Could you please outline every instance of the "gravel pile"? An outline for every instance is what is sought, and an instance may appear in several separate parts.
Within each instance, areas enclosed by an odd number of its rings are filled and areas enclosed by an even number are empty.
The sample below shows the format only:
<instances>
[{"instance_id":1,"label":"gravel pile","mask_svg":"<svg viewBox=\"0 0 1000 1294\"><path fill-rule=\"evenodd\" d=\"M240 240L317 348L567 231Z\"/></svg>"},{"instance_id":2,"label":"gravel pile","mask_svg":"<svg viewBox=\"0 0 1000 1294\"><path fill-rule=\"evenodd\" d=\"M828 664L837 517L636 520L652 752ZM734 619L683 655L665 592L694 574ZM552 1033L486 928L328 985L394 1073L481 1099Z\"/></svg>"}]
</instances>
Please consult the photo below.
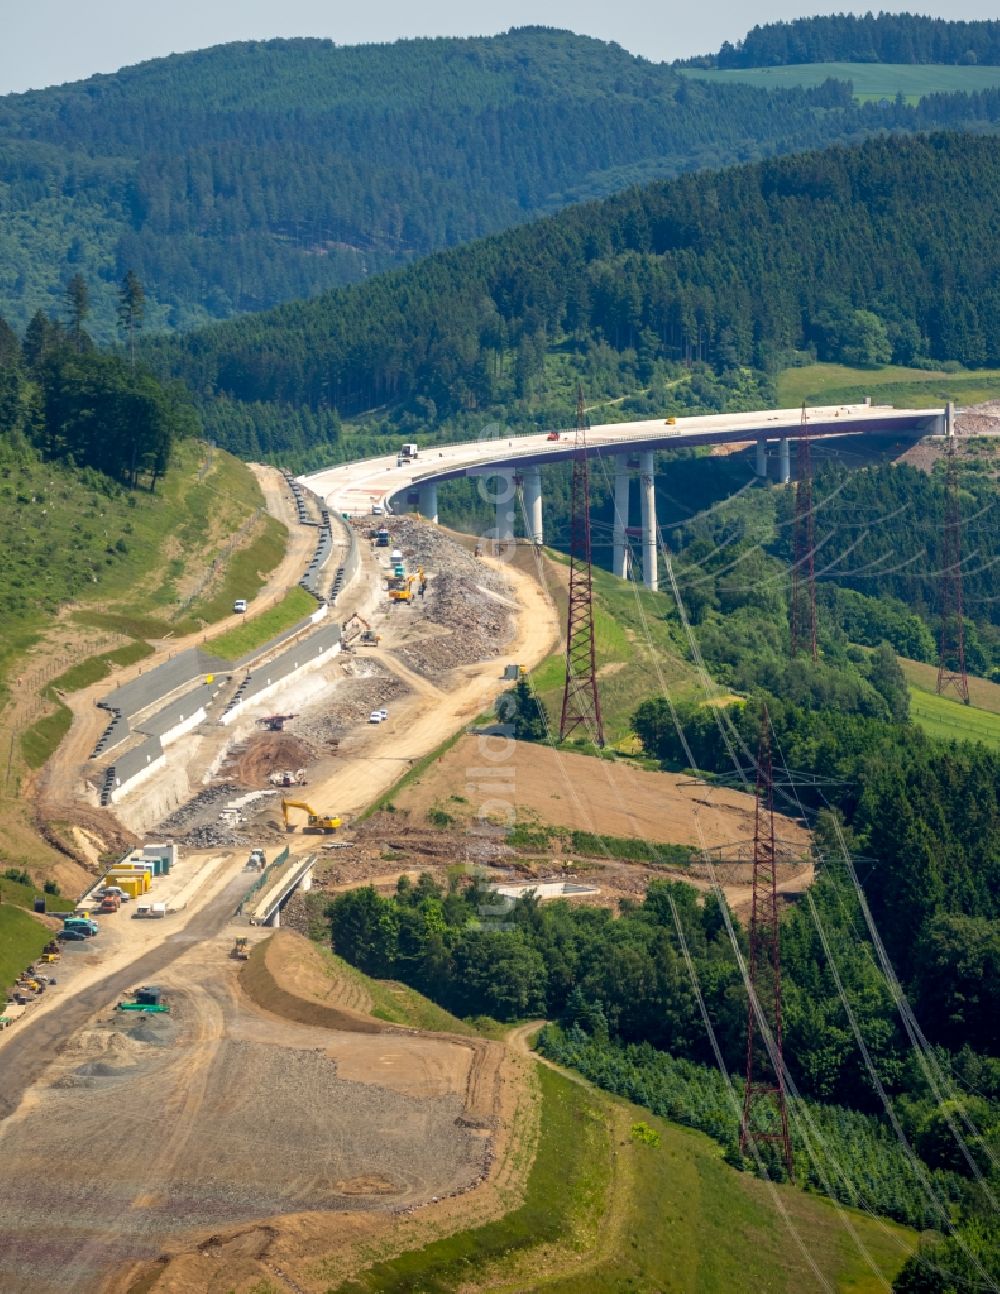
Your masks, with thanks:
<instances>
[{"instance_id":1,"label":"gravel pile","mask_svg":"<svg viewBox=\"0 0 1000 1294\"><path fill-rule=\"evenodd\" d=\"M956 415L956 428L959 435L972 436L995 433L1000 429L1000 401L991 401L968 407Z\"/></svg>"},{"instance_id":2,"label":"gravel pile","mask_svg":"<svg viewBox=\"0 0 1000 1294\"><path fill-rule=\"evenodd\" d=\"M349 730L367 722L372 709L389 708L392 702L398 699L408 691L401 680L385 671L372 660L358 661L349 663L358 666L375 666L378 672L367 672L340 681L329 698L323 700L322 705L311 707L297 716L295 725L297 734L318 747L344 736Z\"/></svg>"},{"instance_id":3,"label":"gravel pile","mask_svg":"<svg viewBox=\"0 0 1000 1294\"><path fill-rule=\"evenodd\" d=\"M468 577L473 585L478 584L500 595L510 597L511 591L502 573L482 562L440 528L404 515L385 519L385 525L390 533L392 548L399 548L409 569L421 566L429 573Z\"/></svg>"},{"instance_id":4,"label":"gravel pile","mask_svg":"<svg viewBox=\"0 0 1000 1294\"><path fill-rule=\"evenodd\" d=\"M481 577L491 573L478 565L472 575L448 572L439 575L430 582L426 598L426 616L436 624L450 632L400 648L399 657L410 669L433 680L454 668L500 655L513 635L512 610L486 592L490 585Z\"/></svg>"},{"instance_id":5,"label":"gravel pile","mask_svg":"<svg viewBox=\"0 0 1000 1294\"><path fill-rule=\"evenodd\" d=\"M219 819L219 813L228 802L246 794L246 788L231 782L205 789L159 824L157 833L166 833L183 840L192 848L210 848L220 846L235 846L247 843L249 838Z\"/></svg>"}]
</instances>

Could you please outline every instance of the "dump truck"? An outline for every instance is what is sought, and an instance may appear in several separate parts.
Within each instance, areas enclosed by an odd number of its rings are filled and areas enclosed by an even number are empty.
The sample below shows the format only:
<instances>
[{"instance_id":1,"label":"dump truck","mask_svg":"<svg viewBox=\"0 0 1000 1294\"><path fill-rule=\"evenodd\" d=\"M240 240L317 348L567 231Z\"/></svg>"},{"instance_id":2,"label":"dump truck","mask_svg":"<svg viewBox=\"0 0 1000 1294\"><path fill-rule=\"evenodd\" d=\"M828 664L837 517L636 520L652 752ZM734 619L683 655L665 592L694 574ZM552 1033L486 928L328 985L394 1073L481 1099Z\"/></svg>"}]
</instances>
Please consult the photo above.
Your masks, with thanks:
<instances>
[{"instance_id":1,"label":"dump truck","mask_svg":"<svg viewBox=\"0 0 1000 1294\"><path fill-rule=\"evenodd\" d=\"M303 811L307 816L307 823L302 829L304 833L327 834L333 834L342 824L341 818L334 816L317 813L310 805L304 802L283 799L281 805L285 828L286 832L292 832L295 828L290 819L289 810L296 809Z\"/></svg>"}]
</instances>

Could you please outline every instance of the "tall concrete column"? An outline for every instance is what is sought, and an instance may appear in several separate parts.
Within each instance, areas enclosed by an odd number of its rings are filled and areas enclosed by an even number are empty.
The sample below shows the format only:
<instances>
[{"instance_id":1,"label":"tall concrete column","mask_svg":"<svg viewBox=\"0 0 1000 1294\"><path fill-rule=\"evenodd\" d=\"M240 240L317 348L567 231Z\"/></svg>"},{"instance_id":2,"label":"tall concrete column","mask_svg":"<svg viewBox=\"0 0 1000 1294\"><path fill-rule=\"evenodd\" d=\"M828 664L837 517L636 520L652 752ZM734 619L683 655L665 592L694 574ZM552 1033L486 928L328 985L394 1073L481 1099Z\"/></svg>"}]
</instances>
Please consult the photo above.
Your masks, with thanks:
<instances>
[{"instance_id":1,"label":"tall concrete column","mask_svg":"<svg viewBox=\"0 0 1000 1294\"><path fill-rule=\"evenodd\" d=\"M762 437L756 441L756 460L755 471L757 476L761 478L767 478L767 439Z\"/></svg>"},{"instance_id":2,"label":"tall concrete column","mask_svg":"<svg viewBox=\"0 0 1000 1294\"><path fill-rule=\"evenodd\" d=\"M496 506L496 539L499 544L512 541L514 537L515 505L515 498L512 492L509 496L498 496Z\"/></svg>"},{"instance_id":3,"label":"tall concrete column","mask_svg":"<svg viewBox=\"0 0 1000 1294\"><path fill-rule=\"evenodd\" d=\"M438 511L437 484L433 481L420 486L418 507L421 515L428 520L436 524L438 523Z\"/></svg>"},{"instance_id":4,"label":"tall concrete column","mask_svg":"<svg viewBox=\"0 0 1000 1294\"><path fill-rule=\"evenodd\" d=\"M640 454L640 487L643 563L643 580L646 587L655 592L658 587L658 541L656 517L654 483L653 454L651 451Z\"/></svg>"},{"instance_id":5,"label":"tall concrete column","mask_svg":"<svg viewBox=\"0 0 1000 1294\"><path fill-rule=\"evenodd\" d=\"M779 445L779 483L786 484L791 480L790 454L790 440L786 437L780 440Z\"/></svg>"},{"instance_id":6,"label":"tall concrete column","mask_svg":"<svg viewBox=\"0 0 1000 1294\"><path fill-rule=\"evenodd\" d=\"M955 407L953 401L947 401L945 408L945 423L944 434L949 437L955 436Z\"/></svg>"},{"instance_id":7,"label":"tall concrete column","mask_svg":"<svg viewBox=\"0 0 1000 1294\"><path fill-rule=\"evenodd\" d=\"M536 545L543 544L543 518L540 470L538 466L532 467L528 466L523 473L523 483L525 507L527 518L529 537Z\"/></svg>"},{"instance_id":8,"label":"tall concrete column","mask_svg":"<svg viewBox=\"0 0 1000 1294\"><path fill-rule=\"evenodd\" d=\"M631 481L627 456L617 455L615 460L613 536L613 573L620 578L628 578L628 549L626 532L629 522Z\"/></svg>"},{"instance_id":9,"label":"tall concrete column","mask_svg":"<svg viewBox=\"0 0 1000 1294\"><path fill-rule=\"evenodd\" d=\"M311 890L313 882L313 868L309 867L305 872L300 880L299 887L302 892L307 892Z\"/></svg>"}]
</instances>

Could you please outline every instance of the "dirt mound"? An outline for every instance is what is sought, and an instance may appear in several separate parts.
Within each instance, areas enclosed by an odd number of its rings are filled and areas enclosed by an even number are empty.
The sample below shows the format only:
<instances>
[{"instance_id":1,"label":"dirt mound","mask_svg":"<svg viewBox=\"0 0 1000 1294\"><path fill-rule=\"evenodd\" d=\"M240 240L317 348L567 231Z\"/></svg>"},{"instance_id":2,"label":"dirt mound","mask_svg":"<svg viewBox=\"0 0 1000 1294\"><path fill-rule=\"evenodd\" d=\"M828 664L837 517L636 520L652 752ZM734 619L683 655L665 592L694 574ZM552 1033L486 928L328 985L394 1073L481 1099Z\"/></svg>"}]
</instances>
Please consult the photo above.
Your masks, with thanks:
<instances>
[{"instance_id":1,"label":"dirt mound","mask_svg":"<svg viewBox=\"0 0 1000 1294\"><path fill-rule=\"evenodd\" d=\"M299 1023L347 1032L372 1034L398 1031L365 1014L371 1007L371 1002L361 983L348 976L331 975L320 954L306 938L292 931L282 930L254 948L240 975L241 987L256 1004L269 1012Z\"/></svg>"},{"instance_id":2,"label":"dirt mound","mask_svg":"<svg viewBox=\"0 0 1000 1294\"><path fill-rule=\"evenodd\" d=\"M310 743L291 733L262 731L251 735L245 742L233 749L220 769L219 776L229 782L238 783L249 789L261 789L269 786L269 774L308 766L316 757L316 750Z\"/></svg>"}]
</instances>

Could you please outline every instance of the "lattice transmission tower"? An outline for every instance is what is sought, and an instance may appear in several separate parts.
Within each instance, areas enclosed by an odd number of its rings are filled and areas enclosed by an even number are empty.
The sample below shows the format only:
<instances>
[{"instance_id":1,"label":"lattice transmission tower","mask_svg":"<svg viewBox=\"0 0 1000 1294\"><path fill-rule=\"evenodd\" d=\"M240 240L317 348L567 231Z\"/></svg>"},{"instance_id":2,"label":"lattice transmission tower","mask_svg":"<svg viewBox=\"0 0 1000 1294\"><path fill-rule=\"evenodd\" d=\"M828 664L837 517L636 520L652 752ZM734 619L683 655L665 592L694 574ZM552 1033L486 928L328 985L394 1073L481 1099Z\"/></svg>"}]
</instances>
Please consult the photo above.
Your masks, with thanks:
<instances>
[{"instance_id":1,"label":"lattice transmission tower","mask_svg":"<svg viewBox=\"0 0 1000 1294\"><path fill-rule=\"evenodd\" d=\"M560 726L560 740L565 740L581 723L597 746L604 746L604 732L597 683L592 587L590 510L589 499L589 468L586 453L587 420L581 386L578 392L575 446L572 468L570 562L566 649L566 676Z\"/></svg>"},{"instance_id":2,"label":"lattice transmission tower","mask_svg":"<svg viewBox=\"0 0 1000 1294\"><path fill-rule=\"evenodd\" d=\"M809 429L805 404L802 405L801 432L796 451L797 474L795 488L790 613L790 638L792 659L801 651L809 651L814 661L817 657L817 628L815 574L815 518Z\"/></svg>"},{"instance_id":3,"label":"lattice transmission tower","mask_svg":"<svg viewBox=\"0 0 1000 1294\"><path fill-rule=\"evenodd\" d=\"M769 715L766 706L763 710L757 760L755 821L753 849L752 904L749 931L749 979L746 1078L740 1132L740 1151L745 1154L751 1144L776 1143L790 1179L794 1171L788 1123L783 1052L780 948L774 827L773 784Z\"/></svg>"},{"instance_id":4,"label":"lattice transmission tower","mask_svg":"<svg viewBox=\"0 0 1000 1294\"><path fill-rule=\"evenodd\" d=\"M951 687L966 705L970 703L964 644L964 620L961 543L961 512L958 482L958 463L954 430L949 416L946 438L945 512L939 597L940 605L939 659L936 692L942 695Z\"/></svg>"}]
</instances>

